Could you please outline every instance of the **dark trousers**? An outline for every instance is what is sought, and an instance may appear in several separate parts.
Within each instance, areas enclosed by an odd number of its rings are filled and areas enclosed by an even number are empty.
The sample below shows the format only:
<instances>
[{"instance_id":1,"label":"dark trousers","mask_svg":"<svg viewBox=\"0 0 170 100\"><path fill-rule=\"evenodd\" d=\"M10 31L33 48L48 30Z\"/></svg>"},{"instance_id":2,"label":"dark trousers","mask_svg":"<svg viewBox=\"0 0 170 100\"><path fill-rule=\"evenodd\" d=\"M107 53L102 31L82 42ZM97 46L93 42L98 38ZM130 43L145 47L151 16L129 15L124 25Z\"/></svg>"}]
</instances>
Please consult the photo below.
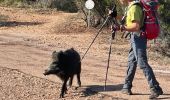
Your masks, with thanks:
<instances>
[{"instance_id":1,"label":"dark trousers","mask_svg":"<svg viewBox=\"0 0 170 100\"><path fill-rule=\"evenodd\" d=\"M155 86L159 86L159 84L156 79L154 73L152 69L148 63L147 56L147 50L146 52L147 44L147 39L144 37L143 37L136 35L138 33L132 33L131 36L131 48L129 52L128 61L128 65L127 74L125 80L125 82L123 88L126 89L130 89L132 88L132 84L135 74L137 65L142 69L144 74L147 79L148 83L150 87L150 88L154 88Z\"/></svg>"}]
</instances>

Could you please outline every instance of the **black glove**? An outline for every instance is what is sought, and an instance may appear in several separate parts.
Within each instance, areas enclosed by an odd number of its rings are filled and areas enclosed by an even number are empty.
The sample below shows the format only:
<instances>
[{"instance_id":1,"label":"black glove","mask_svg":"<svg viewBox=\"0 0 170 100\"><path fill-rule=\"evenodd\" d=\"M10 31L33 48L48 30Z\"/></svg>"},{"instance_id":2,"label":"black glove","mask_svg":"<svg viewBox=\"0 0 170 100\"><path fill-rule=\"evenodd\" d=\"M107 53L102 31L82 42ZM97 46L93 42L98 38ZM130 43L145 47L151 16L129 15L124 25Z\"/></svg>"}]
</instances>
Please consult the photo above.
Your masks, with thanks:
<instances>
[{"instance_id":1,"label":"black glove","mask_svg":"<svg viewBox=\"0 0 170 100\"><path fill-rule=\"evenodd\" d=\"M121 32L125 31L125 26L124 25L120 25L120 30Z\"/></svg>"},{"instance_id":2,"label":"black glove","mask_svg":"<svg viewBox=\"0 0 170 100\"><path fill-rule=\"evenodd\" d=\"M117 10L116 12L115 10L111 12L112 13L108 15L114 18L117 17Z\"/></svg>"},{"instance_id":3,"label":"black glove","mask_svg":"<svg viewBox=\"0 0 170 100\"><path fill-rule=\"evenodd\" d=\"M120 29L120 25L116 24L112 25L111 26L111 31L119 31Z\"/></svg>"},{"instance_id":4,"label":"black glove","mask_svg":"<svg viewBox=\"0 0 170 100\"><path fill-rule=\"evenodd\" d=\"M114 17L114 18L118 16L117 15L116 4L114 8L114 9L110 7L109 8L109 16Z\"/></svg>"}]
</instances>

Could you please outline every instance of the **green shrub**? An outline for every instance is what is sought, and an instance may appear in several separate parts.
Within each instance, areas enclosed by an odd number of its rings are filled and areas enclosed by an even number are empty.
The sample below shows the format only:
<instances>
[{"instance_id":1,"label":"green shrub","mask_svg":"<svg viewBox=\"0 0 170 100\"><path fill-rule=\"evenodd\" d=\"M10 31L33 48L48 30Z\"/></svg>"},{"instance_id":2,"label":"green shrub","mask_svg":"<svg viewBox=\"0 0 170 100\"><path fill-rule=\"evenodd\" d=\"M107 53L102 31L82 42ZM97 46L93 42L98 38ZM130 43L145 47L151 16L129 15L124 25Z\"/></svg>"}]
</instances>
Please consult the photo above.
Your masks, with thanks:
<instances>
[{"instance_id":1,"label":"green shrub","mask_svg":"<svg viewBox=\"0 0 170 100\"><path fill-rule=\"evenodd\" d=\"M62 11L73 12L77 12L78 10L75 0L34 0L36 1L30 0L0 0L0 5L3 6L10 6L21 7L25 7L40 8L55 8Z\"/></svg>"},{"instance_id":2,"label":"green shrub","mask_svg":"<svg viewBox=\"0 0 170 100\"><path fill-rule=\"evenodd\" d=\"M160 18L161 29L162 31L160 35L160 42L163 46L167 48L167 47L170 48L170 14L169 9L170 11L169 7L170 9L170 1L168 0L159 0L160 4L159 10Z\"/></svg>"},{"instance_id":3,"label":"green shrub","mask_svg":"<svg viewBox=\"0 0 170 100\"><path fill-rule=\"evenodd\" d=\"M77 12L78 10L75 0L53 0L53 1L50 6L50 8L57 8L58 10L70 12Z\"/></svg>"}]
</instances>

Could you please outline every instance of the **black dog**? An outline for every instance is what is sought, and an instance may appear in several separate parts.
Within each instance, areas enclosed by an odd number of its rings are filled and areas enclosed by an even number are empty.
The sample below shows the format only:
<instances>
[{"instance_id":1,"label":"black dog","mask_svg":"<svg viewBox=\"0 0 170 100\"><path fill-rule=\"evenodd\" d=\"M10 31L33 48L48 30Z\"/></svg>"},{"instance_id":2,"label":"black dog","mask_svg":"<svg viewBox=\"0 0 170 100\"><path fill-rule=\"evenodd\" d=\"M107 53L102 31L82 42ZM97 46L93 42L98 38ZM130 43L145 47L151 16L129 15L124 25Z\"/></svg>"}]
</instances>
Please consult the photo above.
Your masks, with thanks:
<instances>
[{"instance_id":1,"label":"black dog","mask_svg":"<svg viewBox=\"0 0 170 100\"><path fill-rule=\"evenodd\" d=\"M67 85L66 87L67 82L69 79L70 77L69 86L72 86L72 83L73 77L76 73L77 77L77 81L80 88L81 84L80 76L81 70L81 65L80 56L77 51L76 51L72 48L70 49L69 49L63 52L64 51L60 51L58 52L54 51L52 54L52 62L47 70L45 70L44 75L54 74L58 76L63 82L62 88L61 91L60 98L64 97L64 93L66 93L67 89Z\"/></svg>"}]
</instances>

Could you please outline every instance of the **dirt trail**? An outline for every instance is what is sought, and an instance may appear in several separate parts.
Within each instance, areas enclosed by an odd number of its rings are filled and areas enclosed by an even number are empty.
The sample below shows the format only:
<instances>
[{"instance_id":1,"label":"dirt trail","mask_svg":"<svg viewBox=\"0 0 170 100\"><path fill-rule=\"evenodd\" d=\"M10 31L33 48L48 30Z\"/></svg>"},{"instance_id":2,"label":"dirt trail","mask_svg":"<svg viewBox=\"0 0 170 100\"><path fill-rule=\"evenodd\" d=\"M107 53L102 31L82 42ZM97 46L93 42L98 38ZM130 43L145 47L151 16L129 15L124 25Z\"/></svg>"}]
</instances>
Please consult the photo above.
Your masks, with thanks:
<instances>
[{"instance_id":1,"label":"dirt trail","mask_svg":"<svg viewBox=\"0 0 170 100\"><path fill-rule=\"evenodd\" d=\"M72 13L54 12L54 11L42 13L42 11L38 11L21 9L6 8L0 7L0 15L8 16L8 20L6 22L0 23L0 85L0 99L5 100L56 100L57 97L59 97L59 90L61 86L61 81L55 76L49 76L45 77L42 73L47 67L50 62L50 57L53 50L64 50L68 48L74 47L82 56L95 35L90 32L86 31L73 33L75 31L71 31L68 33L64 33L65 31L59 32L63 29L58 29L64 26L61 25L66 22L70 18L74 17L79 15L76 13ZM128 49L128 44L116 44L114 40L113 48L113 52L112 52L108 78L107 83L107 90L103 92L104 85L106 68L109 44L109 36L104 34L99 37L90 50L85 58L82 63L82 71L81 78L83 87L76 90L73 88L68 91L71 91L67 94L65 99L88 100L112 100L116 99L129 100L147 100L150 92L145 78L141 70L137 70L137 72L133 84L134 84L133 89L134 95L130 96L124 95L120 92L125 75L126 71L126 64L127 58L124 53L128 52L127 47ZM165 94L159 97L159 99L170 100L170 78L168 73L170 69L169 65L160 65L159 61L154 61L150 61L150 62L156 72L156 76L165 93ZM77 29L80 27L76 26L69 29L71 30ZM162 73L160 69L164 68L167 73ZM74 86L76 86L76 81L73 82Z\"/></svg>"}]
</instances>

